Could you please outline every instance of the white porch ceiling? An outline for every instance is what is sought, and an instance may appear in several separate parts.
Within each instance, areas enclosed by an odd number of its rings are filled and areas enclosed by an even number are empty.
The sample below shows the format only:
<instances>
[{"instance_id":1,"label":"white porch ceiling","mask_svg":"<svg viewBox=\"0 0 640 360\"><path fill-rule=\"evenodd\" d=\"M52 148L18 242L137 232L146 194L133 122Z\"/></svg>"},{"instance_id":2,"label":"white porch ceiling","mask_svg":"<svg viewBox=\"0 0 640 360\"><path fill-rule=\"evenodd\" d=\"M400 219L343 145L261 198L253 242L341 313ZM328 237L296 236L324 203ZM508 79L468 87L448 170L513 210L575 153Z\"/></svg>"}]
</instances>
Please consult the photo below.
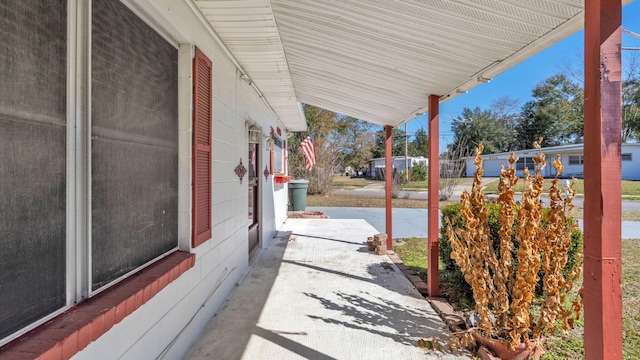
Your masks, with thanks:
<instances>
[{"instance_id":1,"label":"white porch ceiling","mask_svg":"<svg viewBox=\"0 0 640 360\"><path fill-rule=\"evenodd\" d=\"M578 30L583 26L583 0L310 0L192 0L287 128L294 131L306 129L306 123L300 112L299 103L306 103L382 125L400 125L425 111L429 94L440 95L443 102L478 85L482 78L491 78Z\"/></svg>"}]
</instances>

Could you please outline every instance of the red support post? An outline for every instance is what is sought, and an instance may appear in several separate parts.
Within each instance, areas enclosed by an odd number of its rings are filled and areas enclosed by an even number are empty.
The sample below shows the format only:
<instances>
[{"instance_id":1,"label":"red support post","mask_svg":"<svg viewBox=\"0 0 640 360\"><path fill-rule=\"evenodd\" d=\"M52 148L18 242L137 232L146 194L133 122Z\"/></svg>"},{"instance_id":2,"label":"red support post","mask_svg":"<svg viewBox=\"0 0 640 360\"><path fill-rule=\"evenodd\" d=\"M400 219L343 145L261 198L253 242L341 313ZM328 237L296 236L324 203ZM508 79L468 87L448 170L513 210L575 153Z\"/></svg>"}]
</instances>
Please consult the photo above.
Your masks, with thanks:
<instances>
[{"instance_id":1,"label":"red support post","mask_svg":"<svg viewBox=\"0 0 640 360\"><path fill-rule=\"evenodd\" d=\"M584 206L584 345L586 359L622 359L621 226L621 24L622 7L620 0L585 0L585 43L584 166L585 197Z\"/></svg>"},{"instance_id":2,"label":"red support post","mask_svg":"<svg viewBox=\"0 0 640 360\"><path fill-rule=\"evenodd\" d=\"M385 126L385 198L385 205L386 209L385 213L386 217L387 248L389 250L393 250L392 243L392 183L393 179L392 168L392 126Z\"/></svg>"},{"instance_id":3,"label":"red support post","mask_svg":"<svg viewBox=\"0 0 640 360\"><path fill-rule=\"evenodd\" d=\"M438 296L439 292L439 269L438 248L439 226L438 216L439 214L439 114L439 101L440 97L436 95L430 95L428 99L428 137L429 141L428 168L428 243L429 241L427 279L429 296L434 297Z\"/></svg>"}]
</instances>

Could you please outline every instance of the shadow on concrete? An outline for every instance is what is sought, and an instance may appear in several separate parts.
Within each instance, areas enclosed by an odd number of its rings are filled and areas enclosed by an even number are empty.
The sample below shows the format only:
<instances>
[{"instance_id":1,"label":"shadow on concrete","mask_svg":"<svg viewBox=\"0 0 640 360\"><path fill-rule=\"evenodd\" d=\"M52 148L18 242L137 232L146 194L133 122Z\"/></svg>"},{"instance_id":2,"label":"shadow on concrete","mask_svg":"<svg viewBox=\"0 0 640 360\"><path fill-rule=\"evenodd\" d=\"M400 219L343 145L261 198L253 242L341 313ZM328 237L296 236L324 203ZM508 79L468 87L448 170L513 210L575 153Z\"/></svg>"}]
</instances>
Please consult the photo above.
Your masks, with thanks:
<instances>
[{"instance_id":1,"label":"shadow on concrete","mask_svg":"<svg viewBox=\"0 0 640 360\"><path fill-rule=\"evenodd\" d=\"M363 277L343 272L322 267L308 264L295 261L287 260L282 260L282 262L298 266L304 267L323 272L341 276L352 279L367 282L374 284L378 284L372 279Z\"/></svg>"},{"instance_id":2,"label":"shadow on concrete","mask_svg":"<svg viewBox=\"0 0 640 360\"><path fill-rule=\"evenodd\" d=\"M363 242L354 242L350 241L324 237L314 236L302 234L294 233L291 235L298 236L303 236L307 238L312 238L316 239L333 241L348 244L359 245L363 245Z\"/></svg>"},{"instance_id":3,"label":"shadow on concrete","mask_svg":"<svg viewBox=\"0 0 640 360\"><path fill-rule=\"evenodd\" d=\"M447 340L440 331L436 332L435 329L441 329L442 325L438 321L429 319L429 315L417 309L405 306L390 300L377 297L372 297L367 293L363 294L376 300L374 301L362 296L345 292L335 292L336 297L342 301L337 302L311 293L303 293L318 301L328 310L340 312L342 316L324 316L306 315L313 319L348 328L366 331L395 341L404 345L417 346L417 338L432 337L437 337L444 342Z\"/></svg>"},{"instance_id":4,"label":"shadow on concrete","mask_svg":"<svg viewBox=\"0 0 640 360\"><path fill-rule=\"evenodd\" d=\"M265 329L257 325L280 269L283 257L290 240L292 232L278 232L267 248L257 256L252 268L217 314L209 322L198 340L184 358L193 360L216 359L241 359L248 347L251 337L255 335L280 346L304 358L324 360L334 360L336 359L283 336L287 334ZM308 335L302 332L301 333L289 333L289 335Z\"/></svg>"},{"instance_id":5,"label":"shadow on concrete","mask_svg":"<svg viewBox=\"0 0 640 360\"><path fill-rule=\"evenodd\" d=\"M413 287L385 256L377 257L356 251L376 229L361 220L297 219L287 222L287 228L292 231L285 236L277 236L257 258L250 271L215 317L210 322L186 359L297 359L301 358L327 360L332 359L377 359L391 357L405 359L421 359L432 356L416 345L419 338L432 338L445 343L450 333L439 317ZM293 234L299 236L295 240L288 237ZM362 238L362 242L349 241Z\"/></svg>"},{"instance_id":6,"label":"shadow on concrete","mask_svg":"<svg viewBox=\"0 0 640 360\"><path fill-rule=\"evenodd\" d=\"M257 325L253 333L258 336L262 337L262 338L280 346L306 359L329 360L337 360L336 358L328 356L316 350L299 343L280 335L280 332L264 329L258 326ZM293 333L295 335L300 335L300 333ZM292 333L286 333L291 335Z\"/></svg>"}]
</instances>

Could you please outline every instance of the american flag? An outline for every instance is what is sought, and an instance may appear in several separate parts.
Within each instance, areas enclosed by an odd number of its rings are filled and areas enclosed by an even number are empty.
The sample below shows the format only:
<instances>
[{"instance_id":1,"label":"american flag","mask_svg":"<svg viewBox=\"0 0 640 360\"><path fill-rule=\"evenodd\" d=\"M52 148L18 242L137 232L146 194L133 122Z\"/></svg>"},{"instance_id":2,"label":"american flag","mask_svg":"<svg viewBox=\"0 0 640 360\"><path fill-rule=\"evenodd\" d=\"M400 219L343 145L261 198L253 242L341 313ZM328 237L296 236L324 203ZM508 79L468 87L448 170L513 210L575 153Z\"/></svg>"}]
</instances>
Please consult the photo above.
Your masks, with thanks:
<instances>
[{"instance_id":1,"label":"american flag","mask_svg":"<svg viewBox=\"0 0 640 360\"><path fill-rule=\"evenodd\" d=\"M313 136L309 135L301 142L300 146L306 161L306 167L308 170L312 170L313 166L316 162L315 149L313 142Z\"/></svg>"}]
</instances>

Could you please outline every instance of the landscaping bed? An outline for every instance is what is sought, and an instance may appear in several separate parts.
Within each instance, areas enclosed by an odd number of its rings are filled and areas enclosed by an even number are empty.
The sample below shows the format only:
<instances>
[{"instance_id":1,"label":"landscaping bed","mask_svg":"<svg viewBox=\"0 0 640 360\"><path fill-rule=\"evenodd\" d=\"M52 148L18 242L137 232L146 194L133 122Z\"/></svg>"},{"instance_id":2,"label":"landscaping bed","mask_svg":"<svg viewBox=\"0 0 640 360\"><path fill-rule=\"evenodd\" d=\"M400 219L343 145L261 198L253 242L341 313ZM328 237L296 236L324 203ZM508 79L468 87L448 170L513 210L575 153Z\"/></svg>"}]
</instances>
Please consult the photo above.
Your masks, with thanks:
<instances>
[{"instance_id":1,"label":"landscaping bed","mask_svg":"<svg viewBox=\"0 0 640 360\"><path fill-rule=\"evenodd\" d=\"M624 359L640 359L640 280L640 239L622 240L623 248L623 281L622 285L623 299L623 345ZM553 335L547 337L545 348L546 352L541 358L549 360L572 359L583 359L583 333L582 322L575 329L564 334L559 325ZM427 264L427 255L428 243L426 238L409 238L402 240L400 244L394 246L394 251L403 262L405 266L413 271L426 282ZM445 297L455 310L467 312L472 310L474 305L472 298L453 285L449 278L450 274L441 267L440 274L440 296Z\"/></svg>"}]
</instances>

